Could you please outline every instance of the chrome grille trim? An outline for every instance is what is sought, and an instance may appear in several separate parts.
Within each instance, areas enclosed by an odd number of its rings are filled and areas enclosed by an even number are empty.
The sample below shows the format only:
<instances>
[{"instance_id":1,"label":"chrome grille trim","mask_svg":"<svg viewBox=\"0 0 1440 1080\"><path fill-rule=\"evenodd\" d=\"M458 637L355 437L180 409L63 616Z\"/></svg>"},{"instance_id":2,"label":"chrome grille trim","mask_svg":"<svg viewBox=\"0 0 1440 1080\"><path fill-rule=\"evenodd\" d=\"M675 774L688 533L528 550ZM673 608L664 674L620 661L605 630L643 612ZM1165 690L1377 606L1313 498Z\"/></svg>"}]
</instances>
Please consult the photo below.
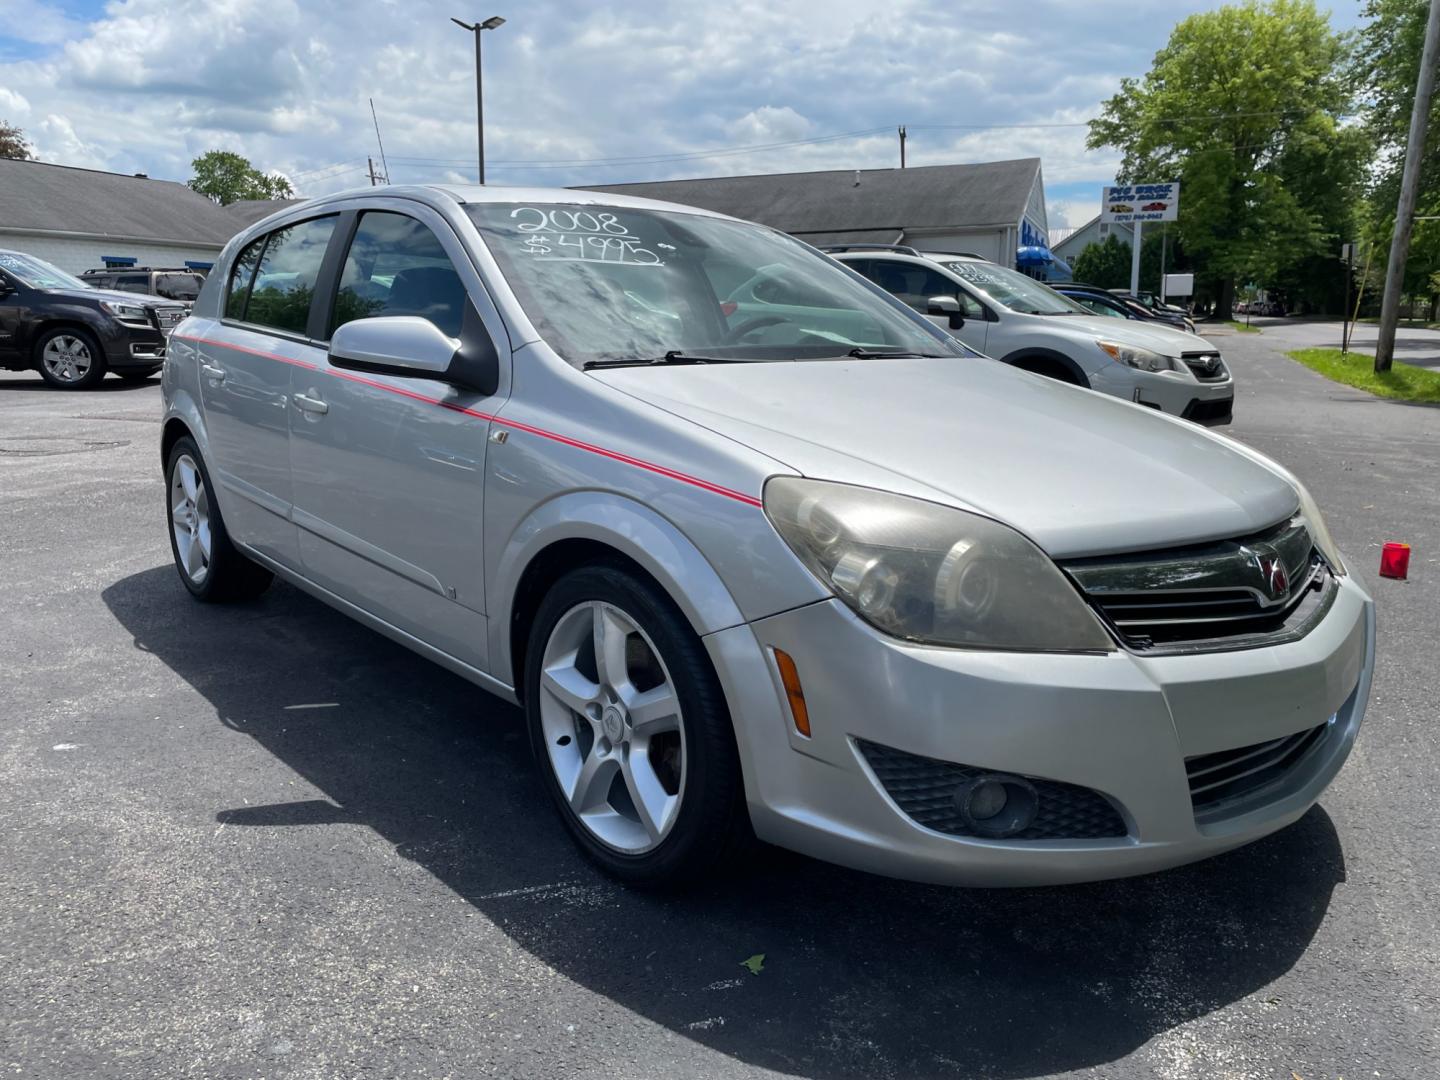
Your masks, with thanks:
<instances>
[{"instance_id":1,"label":"chrome grille trim","mask_svg":"<svg viewBox=\"0 0 1440 1080\"><path fill-rule=\"evenodd\" d=\"M1198 380L1204 382L1220 381L1227 377L1228 373L1220 353L1216 350L1182 352L1180 359L1184 362Z\"/></svg>"},{"instance_id":2,"label":"chrome grille trim","mask_svg":"<svg viewBox=\"0 0 1440 1080\"><path fill-rule=\"evenodd\" d=\"M1261 647L1301 638L1328 612L1338 587L1333 574L1314 548L1307 525L1297 516L1251 537L1161 552L1075 560L1061 564L1117 637L1130 650L1147 654L1206 652Z\"/></svg>"}]
</instances>

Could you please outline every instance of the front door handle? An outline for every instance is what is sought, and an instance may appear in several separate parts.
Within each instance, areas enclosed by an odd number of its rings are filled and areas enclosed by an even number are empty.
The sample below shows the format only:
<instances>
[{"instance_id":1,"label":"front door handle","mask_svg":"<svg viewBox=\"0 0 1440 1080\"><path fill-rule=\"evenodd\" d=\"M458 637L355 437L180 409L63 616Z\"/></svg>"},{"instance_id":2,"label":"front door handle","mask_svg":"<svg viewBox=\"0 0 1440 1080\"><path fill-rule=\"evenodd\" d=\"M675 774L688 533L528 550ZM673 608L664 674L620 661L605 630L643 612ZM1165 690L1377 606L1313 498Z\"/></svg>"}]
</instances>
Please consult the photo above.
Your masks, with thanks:
<instances>
[{"instance_id":1,"label":"front door handle","mask_svg":"<svg viewBox=\"0 0 1440 1080\"><path fill-rule=\"evenodd\" d=\"M319 414L327 413L329 409L328 403L320 399L297 393L292 395L292 399L298 408L308 413Z\"/></svg>"},{"instance_id":2,"label":"front door handle","mask_svg":"<svg viewBox=\"0 0 1440 1080\"><path fill-rule=\"evenodd\" d=\"M208 378L218 382L223 382L226 378L226 371L222 368L208 364L202 363L201 368L202 373Z\"/></svg>"}]
</instances>

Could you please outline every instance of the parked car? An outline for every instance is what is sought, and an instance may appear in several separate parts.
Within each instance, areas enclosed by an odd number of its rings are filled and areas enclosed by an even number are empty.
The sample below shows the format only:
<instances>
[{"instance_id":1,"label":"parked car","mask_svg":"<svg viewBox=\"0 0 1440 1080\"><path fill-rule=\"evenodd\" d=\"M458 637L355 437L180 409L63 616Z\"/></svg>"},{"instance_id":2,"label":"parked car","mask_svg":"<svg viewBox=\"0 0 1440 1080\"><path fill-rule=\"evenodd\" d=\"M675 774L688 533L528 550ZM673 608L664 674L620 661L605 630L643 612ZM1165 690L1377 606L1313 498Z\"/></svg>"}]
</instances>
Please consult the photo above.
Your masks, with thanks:
<instances>
[{"instance_id":1,"label":"parked car","mask_svg":"<svg viewBox=\"0 0 1440 1080\"><path fill-rule=\"evenodd\" d=\"M1238 443L1123 402L988 361L863 279L782 233L705 211L609 194L492 187L397 187L344 193L287 208L236 236L173 342L163 379L166 528L183 585L201 601L255 598L276 575L522 709L544 786L579 848L614 876L647 884L685 880L732 862L751 836L865 870L937 882L992 885L1074 881L1147 872L1234 848L1299 819L1350 754L1368 699L1374 660L1373 601L1349 573L1306 489L1281 467Z\"/></svg>"},{"instance_id":2,"label":"parked car","mask_svg":"<svg viewBox=\"0 0 1440 1080\"><path fill-rule=\"evenodd\" d=\"M112 268L88 270L80 275L81 279L93 287L155 296L192 305L205 281L204 275L198 271L183 267L177 268L130 267L122 269Z\"/></svg>"},{"instance_id":3,"label":"parked car","mask_svg":"<svg viewBox=\"0 0 1440 1080\"><path fill-rule=\"evenodd\" d=\"M12 370L37 369L47 384L62 389L85 389L98 383L108 371L128 381L145 380L158 371L164 361L168 333L187 313L187 307L163 298L98 289L40 259L24 253L0 250L0 367Z\"/></svg>"},{"instance_id":4,"label":"parked car","mask_svg":"<svg viewBox=\"0 0 1440 1080\"><path fill-rule=\"evenodd\" d=\"M1094 314L1106 317L1118 317L1144 322L1158 322L1189 333L1195 333L1195 326L1188 317L1165 309L1153 308L1128 295L1118 295L1101 287L1071 282L1051 283L1052 288Z\"/></svg>"},{"instance_id":5,"label":"parked car","mask_svg":"<svg viewBox=\"0 0 1440 1080\"><path fill-rule=\"evenodd\" d=\"M1018 368L1090 388L1201 423L1224 424L1233 416L1234 383L1216 348L1204 339L1154 322L1123 321L1098 316L1051 288L1019 272L976 257L919 251L902 245L889 250L836 252L832 255L945 328L974 349Z\"/></svg>"}]
</instances>

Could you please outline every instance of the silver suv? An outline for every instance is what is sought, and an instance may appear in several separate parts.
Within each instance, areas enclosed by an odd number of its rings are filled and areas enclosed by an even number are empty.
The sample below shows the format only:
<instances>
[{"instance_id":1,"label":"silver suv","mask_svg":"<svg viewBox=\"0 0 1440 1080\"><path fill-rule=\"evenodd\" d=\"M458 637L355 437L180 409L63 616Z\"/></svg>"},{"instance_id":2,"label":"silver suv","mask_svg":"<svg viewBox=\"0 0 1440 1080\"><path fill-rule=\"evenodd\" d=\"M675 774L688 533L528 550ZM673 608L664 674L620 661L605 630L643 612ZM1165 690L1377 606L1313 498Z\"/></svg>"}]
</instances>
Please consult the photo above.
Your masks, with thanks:
<instances>
[{"instance_id":1,"label":"silver suv","mask_svg":"<svg viewBox=\"0 0 1440 1080\"><path fill-rule=\"evenodd\" d=\"M1227 424L1233 415L1234 383L1217 347L1197 335L1156 323L1104 317L1026 275L975 256L921 252L909 247L861 246L834 250L836 257L921 313L926 314L974 349L1019 368L1099 391L1160 411L1207 424Z\"/></svg>"},{"instance_id":2,"label":"silver suv","mask_svg":"<svg viewBox=\"0 0 1440 1080\"><path fill-rule=\"evenodd\" d=\"M1294 822L1316 800L1349 755L1366 707L1374 660L1373 602L1347 570L1306 490L1282 468L1237 443L1131 405L984 360L886 293L784 234L703 211L608 194L493 188L371 188L290 207L234 238L173 341L163 377L167 528L183 585L206 602L255 598L275 575L525 710L535 757L561 820L588 857L624 880L672 883L722 866L755 837L862 869L937 882L1027 885L1142 873L1230 849Z\"/></svg>"}]
</instances>

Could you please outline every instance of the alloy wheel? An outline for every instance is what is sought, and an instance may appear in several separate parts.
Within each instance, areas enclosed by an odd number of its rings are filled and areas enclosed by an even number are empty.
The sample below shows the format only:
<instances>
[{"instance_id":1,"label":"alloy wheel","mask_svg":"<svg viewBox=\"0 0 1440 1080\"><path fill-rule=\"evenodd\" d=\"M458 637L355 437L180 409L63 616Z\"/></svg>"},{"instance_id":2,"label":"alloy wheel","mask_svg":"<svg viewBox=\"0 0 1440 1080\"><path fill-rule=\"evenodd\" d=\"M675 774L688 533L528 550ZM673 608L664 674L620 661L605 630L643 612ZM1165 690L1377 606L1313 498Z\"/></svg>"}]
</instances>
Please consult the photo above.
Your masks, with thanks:
<instances>
[{"instance_id":1,"label":"alloy wheel","mask_svg":"<svg viewBox=\"0 0 1440 1080\"><path fill-rule=\"evenodd\" d=\"M680 810L686 778L686 742L678 693L662 658L649 637L624 610L603 601L587 601L569 610L557 621L548 638L542 658L539 707L548 760L565 800L580 823L601 843L624 854L639 855L655 849L671 831Z\"/></svg>"},{"instance_id":2,"label":"alloy wheel","mask_svg":"<svg viewBox=\"0 0 1440 1080\"><path fill-rule=\"evenodd\" d=\"M194 460L187 454L176 459L170 482L170 510L177 557L183 572L193 585L201 586L209 575L212 553L212 538L208 495L203 478Z\"/></svg>"},{"instance_id":3,"label":"alloy wheel","mask_svg":"<svg viewBox=\"0 0 1440 1080\"><path fill-rule=\"evenodd\" d=\"M58 381L70 383L81 382L91 369L93 358L88 344L80 337L69 334L57 334L46 342L42 351L41 361L47 372Z\"/></svg>"}]
</instances>

